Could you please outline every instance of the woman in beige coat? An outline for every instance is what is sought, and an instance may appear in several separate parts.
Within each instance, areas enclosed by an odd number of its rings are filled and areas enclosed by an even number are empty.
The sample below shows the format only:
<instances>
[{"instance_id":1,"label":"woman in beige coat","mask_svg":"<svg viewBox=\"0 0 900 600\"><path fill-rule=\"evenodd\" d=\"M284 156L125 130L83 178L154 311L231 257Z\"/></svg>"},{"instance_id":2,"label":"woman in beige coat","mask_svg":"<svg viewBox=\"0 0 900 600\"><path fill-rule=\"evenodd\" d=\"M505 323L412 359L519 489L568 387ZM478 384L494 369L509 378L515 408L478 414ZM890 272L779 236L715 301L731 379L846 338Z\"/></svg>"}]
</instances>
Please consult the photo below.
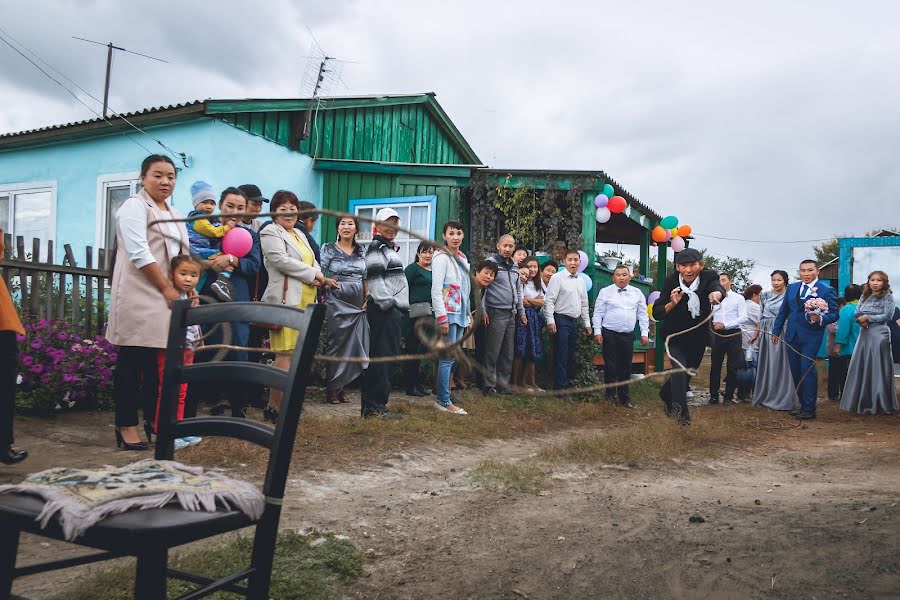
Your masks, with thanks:
<instances>
[{"instance_id":1,"label":"woman in beige coat","mask_svg":"<svg viewBox=\"0 0 900 600\"><path fill-rule=\"evenodd\" d=\"M113 270L107 338L119 348L113 380L113 396L116 407L116 436L118 446L130 450L147 450L147 444L141 441L138 431L138 408L143 408L145 420L153 418L158 389L157 353L166 347L172 303L180 297L169 277L169 263L174 256L188 253L187 231L183 224L165 220L180 218L168 201L174 190L176 175L174 163L168 156L150 155L142 162L140 174L142 191L125 201L116 213L116 230L117 248ZM165 222L149 225L158 219Z\"/></svg>"},{"instance_id":2,"label":"woman in beige coat","mask_svg":"<svg viewBox=\"0 0 900 600\"><path fill-rule=\"evenodd\" d=\"M337 287L336 281L325 278L304 233L295 229L300 208L299 200L295 194L281 189L271 197L270 212L287 214L274 217L273 222L260 230L259 234L264 263L270 279L262 298L264 302L304 308L317 300L317 288L324 286ZM296 348L299 332L288 327L270 332L270 348L276 353L275 366L287 370L290 365L292 351ZM273 422L277 421L282 395L282 391L272 388L264 415L266 419Z\"/></svg>"}]
</instances>

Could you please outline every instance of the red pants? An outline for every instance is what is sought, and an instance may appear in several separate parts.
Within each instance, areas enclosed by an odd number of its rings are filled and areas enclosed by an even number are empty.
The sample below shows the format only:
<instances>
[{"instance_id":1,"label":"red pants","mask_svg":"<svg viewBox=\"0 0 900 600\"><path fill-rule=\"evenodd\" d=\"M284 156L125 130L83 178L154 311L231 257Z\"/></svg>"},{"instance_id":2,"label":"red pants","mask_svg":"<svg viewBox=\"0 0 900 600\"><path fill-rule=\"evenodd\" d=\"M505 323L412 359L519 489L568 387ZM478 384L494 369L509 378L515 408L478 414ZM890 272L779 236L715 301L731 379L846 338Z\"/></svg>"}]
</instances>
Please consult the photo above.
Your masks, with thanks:
<instances>
[{"instance_id":1,"label":"red pants","mask_svg":"<svg viewBox=\"0 0 900 600\"><path fill-rule=\"evenodd\" d=\"M160 350L157 356L157 363L159 378L159 386L156 405L154 423L154 434L158 428L159 409L160 411L163 374L165 364L166 350ZM182 420L184 416L185 402L187 390L187 382L180 385L178 397L177 416L177 420ZM188 366L193 364L194 356L194 351L190 349L184 348L183 365Z\"/></svg>"}]
</instances>

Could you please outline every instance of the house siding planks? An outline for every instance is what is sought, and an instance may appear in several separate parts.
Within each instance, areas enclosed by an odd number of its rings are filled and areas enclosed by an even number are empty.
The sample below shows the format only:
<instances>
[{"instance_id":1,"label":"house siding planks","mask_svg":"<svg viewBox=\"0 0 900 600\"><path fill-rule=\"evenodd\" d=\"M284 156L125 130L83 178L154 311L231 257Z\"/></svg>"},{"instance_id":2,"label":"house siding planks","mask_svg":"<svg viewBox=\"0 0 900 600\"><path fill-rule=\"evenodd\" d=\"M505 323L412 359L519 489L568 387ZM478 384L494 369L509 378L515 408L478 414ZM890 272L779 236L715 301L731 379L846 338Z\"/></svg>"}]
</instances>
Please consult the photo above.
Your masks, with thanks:
<instances>
[{"instance_id":1,"label":"house siding planks","mask_svg":"<svg viewBox=\"0 0 900 600\"><path fill-rule=\"evenodd\" d=\"M431 164L464 164L462 156L428 107L422 103L413 104L329 109L326 101L318 110L278 111L228 113L217 115L221 120L282 145L317 158ZM296 118L302 124L309 116L310 120L307 137L302 140L292 139L291 119Z\"/></svg>"}]
</instances>

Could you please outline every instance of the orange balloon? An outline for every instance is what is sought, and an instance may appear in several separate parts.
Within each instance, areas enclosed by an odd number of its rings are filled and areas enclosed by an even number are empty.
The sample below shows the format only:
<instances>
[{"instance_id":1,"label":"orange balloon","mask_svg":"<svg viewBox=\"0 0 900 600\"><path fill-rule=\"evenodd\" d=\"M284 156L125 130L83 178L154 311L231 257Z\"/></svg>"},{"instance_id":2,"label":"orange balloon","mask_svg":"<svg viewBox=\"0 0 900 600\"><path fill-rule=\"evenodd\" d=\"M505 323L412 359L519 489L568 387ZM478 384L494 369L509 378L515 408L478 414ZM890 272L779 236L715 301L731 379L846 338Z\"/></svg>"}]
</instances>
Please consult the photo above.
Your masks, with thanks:
<instances>
[{"instance_id":1,"label":"orange balloon","mask_svg":"<svg viewBox=\"0 0 900 600\"><path fill-rule=\"evenodd\" d=\"M692 230L689 225L682 225L678 227L678 236L685 238L691 234Z\"/></svg>"},{"instance_id":2,"label":"orange balloon","mask_svg":"<svg viewBox=\"0 0 900 600\"><path fill-rule=\"evenodd\" d=\"M623 197L619 196L613 196L609 201L607 207L612 213L620 213L624 211L627 205L626 201Z\"/></svg>"},{"instance_id":3,"label":"orange balloon","mask_svg":"<svg viewBox=\"0 0 900 600\"><path fill-rule=\"evenodd\" d=\"M661 243L665 242L666 238L666 229L660 226L656 226L651 232L651 238L654 242Z\"/></svg>"}]
</instances>

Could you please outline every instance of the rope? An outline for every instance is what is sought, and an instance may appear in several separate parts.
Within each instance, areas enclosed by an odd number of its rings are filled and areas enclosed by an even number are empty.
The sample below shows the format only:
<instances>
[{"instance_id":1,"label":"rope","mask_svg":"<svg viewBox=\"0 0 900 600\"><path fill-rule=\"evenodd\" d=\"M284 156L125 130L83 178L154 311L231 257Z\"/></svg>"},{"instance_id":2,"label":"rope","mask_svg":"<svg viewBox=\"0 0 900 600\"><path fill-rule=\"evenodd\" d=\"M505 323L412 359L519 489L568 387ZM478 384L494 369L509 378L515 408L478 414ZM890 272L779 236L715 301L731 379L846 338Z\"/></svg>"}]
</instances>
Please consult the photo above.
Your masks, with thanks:
<instances>
[{"instance_id":1,"label":"rope","mask_svg":"<svg viewBox=\"0 0 900 600\"><path fill-rule=\"evenodd\" d=\"M475 332L477 328L483 326L481 319L476 318L473 326L468 327L463 336L455 342L448 343L438 336L427 336L422 320L416 324L416 334L430 351L418 354L405 354L381 357L340 357L321 354L315 354L314 360L336 363L387 363L449 358L469 368L485 373L484 366L471 360L461 347ZM259 213L240 213L216 214L155 220L148 223L148 227L165 222L190 222L202 219L241 218L282 217L286 216L325 215L341 218L352 218L377 225L388 226L415 239L442 246L435 241L423 237L418 233L390 223L372 218L339 211L316 208L294 211ZM684 365L673 356L670 350L670 344L673 339L688 334L709 323L714 315L711 311L707 317L687 329L667 335L664 341L664 351L674 368L648 374L645 379L658 379L685 372L690 377L696 376L697 370ZM222 361L229 351L242 351L258 353L274 353L268 348L256 348L230 344L231 328L227 323L221 323L223 327L223 343L206 345L197 348L194 352L218 351L211 361ZM511 391L523 392L535 397L559 397L592 393L622 386L623 382L613 383L600 383L592 386L560 390L528 391L515 386L510 387ZM800 356L809 359L812 363L795 386L795 391L799 391L801 383L815 367L815 359L804 355L778 335L771 335ZM479 294L475 294L474 315L480 315L482 299ZM727 338L741 335L741 331L722 335L710 326L710 331L718 337ZM205 296L201 300L215 304L215 299ZM474 289L474 273L469 272L470 281ZM203 336L203 340L212 334L214 328ZM461 267L462 261L454 255L454 259Z\"/></svg>"}]
</instances>

